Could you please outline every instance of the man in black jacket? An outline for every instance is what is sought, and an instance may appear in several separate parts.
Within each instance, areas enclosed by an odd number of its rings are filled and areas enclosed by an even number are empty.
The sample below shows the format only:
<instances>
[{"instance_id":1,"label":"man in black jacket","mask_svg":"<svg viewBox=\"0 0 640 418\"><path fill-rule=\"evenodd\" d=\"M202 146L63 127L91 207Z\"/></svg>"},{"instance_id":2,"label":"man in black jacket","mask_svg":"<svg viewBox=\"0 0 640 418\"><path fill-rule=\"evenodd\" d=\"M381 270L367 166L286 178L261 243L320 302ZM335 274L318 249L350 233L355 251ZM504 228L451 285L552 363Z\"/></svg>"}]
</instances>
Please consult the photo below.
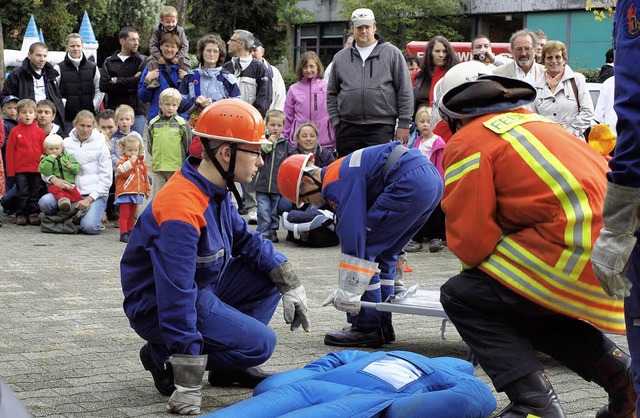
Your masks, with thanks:
<instances>
[{"instance_id":1,"label":"man in black jacket","mask_svg":"<svg viewBox=\"0 0 640 418\"><path fill-rule=\"evenodd\" d=\"M14 69L8 76L0 93L0 100L11 95L15 96L22 100L27 98L33 100L37 103L41 100L46 99L50 100L55 104L57 112L54 122L62 128L64 127L64 108L58 84L56 80L59 74L50 63L47 62L48 48L44 43L36 42L30 45L27 58L24 59L22 65Z\"/></svg>"},{"instance_id":2,"label":"man in black jacket","mask_svg":"<svg viewBox=\"0 0 640 418\"><path fill-rule=\"evenodd\" d=\"M119 33L119 41L122 49L116 52L105 60L101 69L100 90L105 93L105 107L114 110L121 104L127 104L135 110L135 119L132 129L143 136L146 117L146 107L138 100L137 91L141 73L144 67L147 57L138 52L139 36L136 30L130 27L123 27Z\"/></svg>"},{"instance_id":3,"label":"man in black jacket","mask_svg":"<svg viewBox=\"0 0 640 418\"><path fill-rule=\"evenodd\" d=\"M92 59L88 59L83 52L83 44L82 37L76 33L72 33L67 37L66 48L66 54L64 60L53 66L60 74L58 77L58 82L61 94L64 100L65 110L65 131L70 132L73 127L72 122L80 110L87 110L95 114L99 108L104 95L99 89L100 73L95 63Z\"/></svg>"}]
</instances>

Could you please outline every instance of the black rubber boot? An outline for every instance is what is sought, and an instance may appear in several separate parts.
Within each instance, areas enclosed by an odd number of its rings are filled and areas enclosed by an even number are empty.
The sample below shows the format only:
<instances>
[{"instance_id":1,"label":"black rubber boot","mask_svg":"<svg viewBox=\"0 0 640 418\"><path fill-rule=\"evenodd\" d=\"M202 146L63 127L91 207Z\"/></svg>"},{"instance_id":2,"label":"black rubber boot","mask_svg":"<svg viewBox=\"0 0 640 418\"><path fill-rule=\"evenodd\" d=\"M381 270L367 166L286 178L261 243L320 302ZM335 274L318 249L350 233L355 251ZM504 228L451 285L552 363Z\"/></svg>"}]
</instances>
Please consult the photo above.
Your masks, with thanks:
<instances>
[{"instance_id":1,"label":"black rubber boot","mask_svg":"<svg viewBox=\"0 0 640 418\"><path fill-rule=\"evenodd\" d=\"M325 345L345 347L360 347L377 348L383 345L384 341L381 327L373 328L363 328L352 325L344 328L341 331L326 333L324 340Z\"/></svg>"},{"instance_id":2,"label":"black rubber boot","mask_svg":"<svg viewBox=\"0 0 640 418\"><path fill-rule=\"evenodd\" d=\"M540 370L529 374L509 384L505 388L505 392L511 402L508 406L497 414L494 418L519 418L530 417L553 418L564 418L565 415L560 405L556 394L544 371Z\"/></svg>"},{"instance_id":3,"label":"black rubber boot","mask_svg":"<svg viewBox=\"0 0 640 418\"><path fill-rule=\"evenodd\" d=\"M635 391L631 369L631 358L616 347L611 353L604 356L599 362L596 368L593 379L594 382L605 389L609 396L609 403L601 408L596 414L596 418L631 418L635 416L635 406L637 395Z\"/></svg>"},{"instance_id":4,"label":"black rubber boot","mask_svg":"<svg viewBox=\"0 0 640 418\"><path fill-rule=\"evenodd\" d=\"M391 323L383 323L382 326L382 332L384 340L385 343L389 343L395 341L396 338L393 326Z\"/></svg>"},{"instance_id":5,"label":"black rubber boot","mask_svg":"<svg viewBox=\"0 0 640 418\"><path fill-rule=\"evenodd\" d=\"M274 374L273 372L266 372L257 366L242 370L209 371L208 380L211 385L215 387L227 387L236 384L248 388L254 388L261 382L268 377Z\"/></svg>"},{"instance_id":6,"label":"black rubber boot","mask_svg":"<svg viewBox=\"0 0 640 418\"><path fill-rule=\"evenodd\" d=\"M157 390L162 394L170 397L175 390L173 370L170 364L167 364L165 369L162 369L155 366L148 351L148 343L145 343L140 350L140 357L143 367L151 373L154 380L154 384Z\"/></svg>"}]
</instances>

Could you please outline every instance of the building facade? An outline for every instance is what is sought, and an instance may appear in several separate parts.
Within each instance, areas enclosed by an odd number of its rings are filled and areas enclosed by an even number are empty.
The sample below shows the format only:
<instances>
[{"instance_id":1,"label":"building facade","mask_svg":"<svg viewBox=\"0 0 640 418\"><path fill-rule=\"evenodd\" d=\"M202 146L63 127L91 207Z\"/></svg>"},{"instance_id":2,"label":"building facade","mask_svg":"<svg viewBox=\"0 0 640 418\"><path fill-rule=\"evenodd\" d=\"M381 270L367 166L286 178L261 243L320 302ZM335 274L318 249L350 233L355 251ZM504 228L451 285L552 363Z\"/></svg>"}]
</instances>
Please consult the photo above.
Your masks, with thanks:
<instances>
[{"instance_id":1,"label":"building facade","mask_svg":"<svg viewBox=\"0 0 640 418\"><path fill-rule=\"evenodd\" d=\"M524 27L534 30L540 29L546 33L549 39L559 40L565 43L569 52L569 64L575 69L593 69L601 67L604 63L605 52L612 47L612 27L613 19L595 20L593 13L585 10L586 0L538 0L534 2L526 0L461 0L461 13L466 16L456 28L468 42L478 34L485 34L494 42L508 42L511 34ZM326 65L331 61L334 54L341 49L348 30L348 21L342 13L340 4L335 0L301 0L297 5L315 14L315 21L309 24L299 25L295 28L294 59L296 63L300 53L309 50L314 50ZM403 50L404 45L397 45Z\"/></svg>"}]
</instances>

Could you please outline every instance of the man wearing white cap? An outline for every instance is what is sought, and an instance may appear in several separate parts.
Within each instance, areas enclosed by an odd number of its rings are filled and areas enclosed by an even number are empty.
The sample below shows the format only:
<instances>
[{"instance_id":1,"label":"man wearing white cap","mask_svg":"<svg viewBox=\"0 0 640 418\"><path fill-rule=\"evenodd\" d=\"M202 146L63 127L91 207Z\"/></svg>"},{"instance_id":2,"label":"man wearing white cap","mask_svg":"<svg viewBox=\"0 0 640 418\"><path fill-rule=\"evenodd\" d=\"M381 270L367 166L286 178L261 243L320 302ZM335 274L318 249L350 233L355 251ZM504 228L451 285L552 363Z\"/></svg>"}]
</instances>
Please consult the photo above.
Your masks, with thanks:
<instances>
[{"instance_id":1,"label":"man wearing white cap","mask_svg":"<svg viewBox=\"0 0 640 418\"><path fill-rule=\"evenodd\" d=\"M369 9L360 8L354 11L351 16L354 40L351 46L338 52L333 59L333 67L328 83L327 106L331 122L336 131L336 147L340 156L344 156L363 147L385 143L397 138L406 144L409 134L409 127L413 114L413 97L410 78L402 53L394 46L377 34L374 13Z\"/></svg>"}]
</instances>

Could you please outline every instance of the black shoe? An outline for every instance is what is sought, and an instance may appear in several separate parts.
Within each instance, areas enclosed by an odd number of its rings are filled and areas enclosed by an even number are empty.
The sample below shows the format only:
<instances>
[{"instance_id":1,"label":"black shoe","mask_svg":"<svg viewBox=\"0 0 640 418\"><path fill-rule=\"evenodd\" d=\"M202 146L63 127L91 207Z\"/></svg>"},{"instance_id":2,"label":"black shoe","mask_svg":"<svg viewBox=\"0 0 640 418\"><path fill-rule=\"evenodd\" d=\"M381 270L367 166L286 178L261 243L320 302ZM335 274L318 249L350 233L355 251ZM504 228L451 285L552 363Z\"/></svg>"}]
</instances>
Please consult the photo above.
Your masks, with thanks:
<instances>
[{"instance_id":1,"label":"black shoe","mask_svg":"<svg viewBox=\"0 0 640 418\"><path fill-rule=\"evenodd\" d=\"M145 343L140 350L140 359L144 368L149 371L152 375L156 389L162 394L170 397L175 390L173 372L170 364L166 364L166 369L161 369L155 366L148 351L148 343Z\"/></svg>"},{"instance_id":2,"label":"black shoe","mask_svg":"<svg viewBox=\"0 0 640 418\"><path fill-rule=\"evenodd\" d=\"M128 243L128 242L130 238L130 233L128 232L124 233L121 233L120 236L119 241L124 243Z\"/></svg>"},{"instance_id":3,"label":"black shoe","mask_svg":"<svg viewBox=\"0 0 640 418\"><path fill-rule=\"evenodd\" d=\"M395 341L396 338L393 326L391 323L383 323L382 326L382 332L384 340L385 343L389 343Z\"/></svg>"},{"instance_id":4,"label":"black shoe","mask_svg":"<svg viewBox=\"0 0 640 418\"><path fill-rule=\"evenodd\" d=\"M351 325L337 332L331 332L326 334L324 340L325 345L344 347L357 347L378 348L384 343L381 327L373 328L362 328Z\"/></svg>"},{"instance_id":5,"label":"black shoe","mask_svg":"<svg viewBox=\"0 0 640 418\"><path fill-rule=\"evenodd\" d=\"M208 380L211 385L215 387L227 387L236 384L246 388L254 388L261 382L268 377L276 373L273 372L266 372L257 366L242 370L209 371Z\"/></svg>"}]
</instances>

